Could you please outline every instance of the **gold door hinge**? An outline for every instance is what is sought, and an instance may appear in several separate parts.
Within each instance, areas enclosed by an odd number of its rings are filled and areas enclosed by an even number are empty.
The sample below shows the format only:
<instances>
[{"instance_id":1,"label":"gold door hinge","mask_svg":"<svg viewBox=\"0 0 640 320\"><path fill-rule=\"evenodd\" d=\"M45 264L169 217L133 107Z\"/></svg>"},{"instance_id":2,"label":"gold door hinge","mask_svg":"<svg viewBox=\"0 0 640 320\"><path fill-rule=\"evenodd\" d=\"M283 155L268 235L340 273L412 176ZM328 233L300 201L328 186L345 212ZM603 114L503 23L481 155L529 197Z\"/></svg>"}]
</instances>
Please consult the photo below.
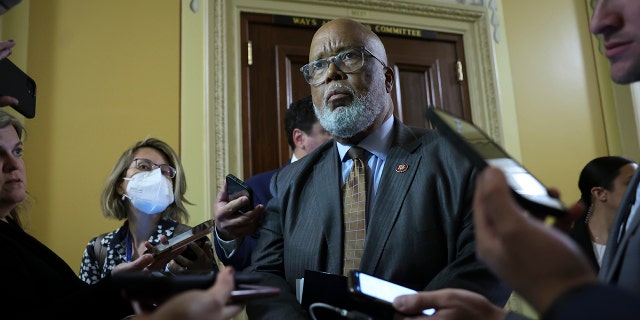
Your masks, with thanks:
<instances>
[{"instance_id":1,"label":"gold door hinge","mask_svg":"<svg viewBox=\"0 0 640 320\"><path fill-rule=\"evenodd\" d=\"M461 61L457 61L456 63L457 79L459 82L463 82L464 80L463 69Z\"/></svg>"},{"instance_id":2,"label":"gold door hinge","mask_svg":"<svg viewBox=\"0 0 640 320\"><path fill-rule=\"evenodd\" d=\"M247 52L248 50L247 56L248 66L252 66L253 62L252 48L252 41L248 41L247 46Z\"/></svg>"}]
</instances>

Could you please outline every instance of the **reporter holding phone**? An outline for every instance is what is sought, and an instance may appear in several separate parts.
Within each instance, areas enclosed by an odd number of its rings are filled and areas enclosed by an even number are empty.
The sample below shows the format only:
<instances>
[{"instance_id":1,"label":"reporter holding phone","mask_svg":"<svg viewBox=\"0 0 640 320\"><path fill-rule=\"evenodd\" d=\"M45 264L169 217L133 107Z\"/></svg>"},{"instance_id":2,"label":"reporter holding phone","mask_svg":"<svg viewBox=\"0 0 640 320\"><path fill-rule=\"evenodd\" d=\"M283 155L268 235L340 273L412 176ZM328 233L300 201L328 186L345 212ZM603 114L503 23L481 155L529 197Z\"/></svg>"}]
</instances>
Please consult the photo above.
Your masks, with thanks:
<instances>
[{"instance_id":1,"label":"reporter holding phone","mask_svg":"<svg viewBox=\"0 0 640 320\"><path fill-rule=\"evenodd\" d=\"M136 143L122 153L107 179L101 197L102 214L106 217L125 221L122 226L116 230L92 238L87 245L82 257L79 275L82 280L88 283L93 283L108 275L110 271L120 263L133 261L149 249L147 242L154 246L174 236L190 229L190 227L181 223L190 218L184 204L191 204L184 196L187 187L184 171L178 155L167 143L155 138L148 138ZM190 250L193 261L180 254L165 266L166 261L158 261L150 266L151 269L168 269L174 272L185 270L217 270L210 240L206 239L201 247L193 243L188 245L186 250Z\"/></svg>"}]
</instances>

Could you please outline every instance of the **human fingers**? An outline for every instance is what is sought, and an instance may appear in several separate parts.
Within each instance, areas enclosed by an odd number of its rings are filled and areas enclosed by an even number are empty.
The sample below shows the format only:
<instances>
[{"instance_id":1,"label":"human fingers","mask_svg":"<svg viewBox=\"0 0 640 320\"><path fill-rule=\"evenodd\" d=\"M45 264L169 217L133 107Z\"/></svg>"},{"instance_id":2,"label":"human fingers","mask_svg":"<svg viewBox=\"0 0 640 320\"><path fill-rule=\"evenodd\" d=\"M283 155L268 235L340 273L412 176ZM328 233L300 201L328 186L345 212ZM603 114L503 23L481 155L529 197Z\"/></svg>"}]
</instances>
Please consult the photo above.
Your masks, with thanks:
<instances>
[{"instance_id":1,"label":"human fingers","mask_svg":"<svg viewBox=\"0 0 640 320\"><path fill-rule=\"evenodd\" d=\"M230 304L231 292L235 288L234 277L235 270L231 266L227 266L218 273L214 285L208 289L208 294L218 303L222 303L222 307L221 311L222 319L228 319L239 313L244 308L244 304Z\"/></svg>"},{"instance_id":2,"label":"human fingers","mask_svg":"<svg viewBox=\"0 0 640 320\"><path fill-rule=\"evenodd\" d=\"M8 41L1 41L0 44L0 59L3 59L10 55L12 52L11 47L12 49L15 45L15 41L11 40L6 40Z\"/></svg>"},{"instance_id":3,"label":"human fingers","mask_svg":"<svg viewBox=\"0 0 640 320\"><path fill-rule=\"evenodd\" d=\"M15 98L10 96L0 96L0 106L18 105L19 103L18 99Z\"/></svg>"},{"instance_id":4,"label":"human fingers","mask_svg":"<svg viewBox=\"0 0 640 320\"><path fill-rule=\"evenodd\" d=\"M228 201L227 187L226 180L225 180L221 188L218 193L217 200L219 202L224 201L224 202Z\"/></svg>"},{"instance_id":5,"label":"human fingers","mask_svg":"<svg viewBox=\"0 0 640 320\"><path fill-rule=\"evenodd\" d=\"M482 319L486 320L503 319L506 313L500 308L494 305L482 295L468 290L450 288L431 291L424 291L411 295L399 296L394 302L394 307L399 311L408 314L420 314L425 310L433 308L435 312L432 316L408 317L404 319L427 319L431 320L444 319L451 320L458 319L462 320L471 319Z\"/></svg>"},{"instance_id":6,"label":"human fingers","mask_svg":"<svg viewBox=\"0 0 640 320\"><path fill-rule=\"evenodd\" d=\"M481 260L493 261L493 257L500 257L500 253L502 246L500 239L500 235L497 229L501 223L504 223L502 215L508 210L509 206L504 205L505 200L502 198L511 199L505 177L501 170L496 168L488 167L479 174L477 178L476 187L473 203L474 214L473 214L476 237L477 253ZM507 214L506 219L512 218ZM517 215L512 212L511 215Z\"/></svg>"},{"instance_id":7,"label":"human fingers","mask_svg":"<svg viewBox=\"0 0 640 320\"><path fill-rule=\"evenodd\" d=\"M112 275L113 274L123 271L138 270L144 270L148 265L152 263L154 259L152 254L143 254L135 260L128 262L118 264L112 271Z\"/></svg>"},{"instance_id":8,"label":"human fingers","mask_svg":"<svg viewBox=\"0 0 640 320\"><path fill-rule=\"evenodd\" d=\"M401 313L415 315L421 313L423 310L432 308L441 309L445 309L446 297L450 296L443 290L437 290L435 291L423 291L416 294L404 295L396 297L393 302L394 308Z\"/></svg>"}]
</instances>

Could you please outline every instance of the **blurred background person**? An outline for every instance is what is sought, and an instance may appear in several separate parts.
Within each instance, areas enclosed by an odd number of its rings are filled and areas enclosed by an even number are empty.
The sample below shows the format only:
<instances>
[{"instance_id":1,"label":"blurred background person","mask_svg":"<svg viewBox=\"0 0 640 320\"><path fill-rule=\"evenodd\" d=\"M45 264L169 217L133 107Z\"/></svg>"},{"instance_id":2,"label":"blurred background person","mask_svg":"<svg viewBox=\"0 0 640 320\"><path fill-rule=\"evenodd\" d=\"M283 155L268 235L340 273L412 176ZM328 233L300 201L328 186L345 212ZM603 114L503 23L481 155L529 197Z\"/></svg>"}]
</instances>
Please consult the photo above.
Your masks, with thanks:
<instances>
[{"instance_id":1,"label":"blurred background person","mask_svg":"<svg viewBox=\"0 0 640 320\"><path fill-rule=\"evenodd\" d=\"M581 194L580 200L587 210L584 218L576 221L571 231L571 236L581 247L597 272L600 268L605 251L610 231L623 196L637 168L637 164L629 159L617 156L606 156L593 159L581 171L578 184Z\"/></svg>"},{"instance_id":2,"label":"blurred background person","mask_svg":"<svg viewBox=\"0 0 640 320\"><path fill-rule=\"evenodd\" d=\"M82 280L88 283L94 283L105 276L118 264L134 260L148 249L145 245L147 241L154 246L161 243L161 237L170 238L191 228L180 223L190 218L184 204L191 204L184 196L187 186L184 172L179 156L167 143L155 138L148 138L138 142L123 152L113 168L105 184L101 197L102 214L106 217L125 221L121 227L114 231L91 238L83 254L79 275ZM206 240L201 248L192 242L188 248L193 251L193 260L186 258L184 253L176 258L167 266L170 271L177 272L184 269L215 270L216 266L210 241Z\"/></svg>"}]
</instances>

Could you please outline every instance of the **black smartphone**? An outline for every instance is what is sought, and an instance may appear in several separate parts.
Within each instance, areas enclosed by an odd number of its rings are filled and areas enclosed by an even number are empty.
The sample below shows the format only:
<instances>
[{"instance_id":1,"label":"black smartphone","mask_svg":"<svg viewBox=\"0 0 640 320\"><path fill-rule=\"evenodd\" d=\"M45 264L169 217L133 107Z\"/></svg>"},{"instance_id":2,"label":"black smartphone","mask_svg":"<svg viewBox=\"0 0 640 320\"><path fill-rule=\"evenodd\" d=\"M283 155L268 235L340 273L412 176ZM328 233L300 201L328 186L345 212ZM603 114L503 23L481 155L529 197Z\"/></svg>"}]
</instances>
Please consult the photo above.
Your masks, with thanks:
<instances>
[{"instance_id":1,"label":"black smartphone","mask_svg":"<svg viewBox=\"0 0 640 320\"><path fill-rule=\"evenodd\" d=\"M14 109L27 118L32 118L35 116L36 98L36 82L7 58L0 59L0 96L10 96L15 98L19 101L18 105L11 105Z\"/></svg>"},{"instance_id":2,"label":"black smartphone","mask_svg":"<svg viewBox=\"0 0 640 320\"><path fill-rule=\"evenodd\" d=\"M547 188L519 163L510 156L494 141L483 131L472 123L457 117L445 111L434 108L428 108L426 115L427 119L441 132L443 136L453 144L457 150L470 159L473 164L481 169L487 166L499 167L505 173L507 181L515 198L522 207L538 218L543 219L548 215L559 217L565 216L567 212L563 204L560 200L549 195Z\"/></svg>"},{"instance_id":3,"label":"black smartphone","mask_svg":"<svg viewBox=\"0 0 640 320\"><path fill-rule=\"evenodd\" d=\"M214 224L213 220L208 220L195 226L189 230L180 234L176 235L170 239L168 244L158 244L150 251L156 259L162 258L166 255L169 255L179 249L189 244L190 243L202 238L213 232Z\"/></svg>"},{"instance_id":4,"label":"black smartphone","mask_svg":"<svg viewBox=\"0 0 640 320\"><path fill-rule=\"evenodd\" d=\"M232 174L228 174L226 177L227 193L229 201L235 200L242 196L246 196L249 200L248 204L244 206L237 210L238 213L243 214L253 209L253 193L251 188L247 185L243 181Z\"/></svg>"},{"instance_id":5,"label":"black smartphone","mask_svg":"<svg viewBox=\"0 0 640 320\"><path fill-rule=\"evenodd\" d=\"M392 306L393 301L397 296L417 293L417 291L364 273L354 270L349 272L348 283L349 292L357 299L371 301L389 305ZM433 308L422 310L423 315L431 316L437 311Z\"/></svg>"},{"instance_id":6,"label":"black smartphone","mask_svg":"<svg viewBox=\"0 0 640 320\"><path fill-rule=\"evenodd\" d=\"M160 301L180 292L193 289L208 289L215 281L217 271L186 271L178 273L174 273L161 271L148 271L134 270L132 271L123 271L112 274L112 280L114 285L122 290L128 299L156 300ZM256 285L262 278L258 273L240 272L236 272L233 279L237 288L231 292L230 303L236 303L245 301L251 299L279 295L280 289L276 287Z\"/></svg>"}]
</instances>

